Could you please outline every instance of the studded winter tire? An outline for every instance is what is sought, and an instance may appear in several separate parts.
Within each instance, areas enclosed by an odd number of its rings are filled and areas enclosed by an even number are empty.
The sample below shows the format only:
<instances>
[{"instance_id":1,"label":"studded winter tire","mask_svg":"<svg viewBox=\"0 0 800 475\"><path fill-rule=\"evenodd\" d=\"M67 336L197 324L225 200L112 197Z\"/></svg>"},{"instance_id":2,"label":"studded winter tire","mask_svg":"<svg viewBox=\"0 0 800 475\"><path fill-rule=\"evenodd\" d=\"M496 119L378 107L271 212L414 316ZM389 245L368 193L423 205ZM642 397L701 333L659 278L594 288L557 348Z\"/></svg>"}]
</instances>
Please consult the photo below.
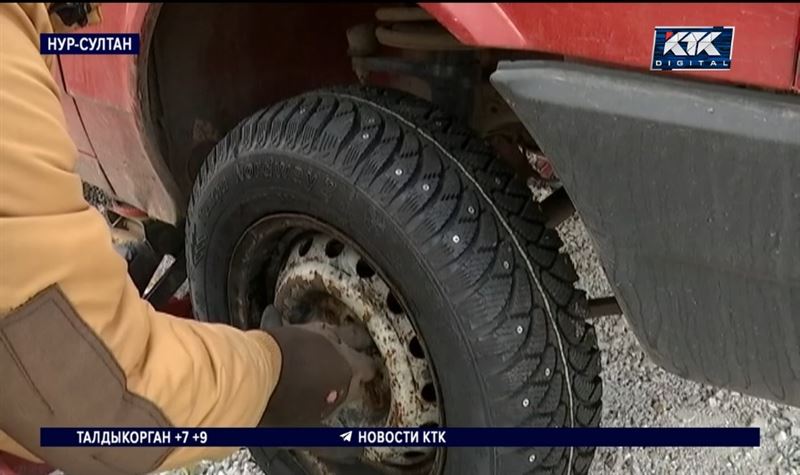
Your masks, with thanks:
<instances>
[{"instance_id":1,"label":"studded winter tire","mask_svg":"<svg viewBox=\"0 0 800 475\"><path fill-rule=\"evenodd\" d=\"M398 340L417 339L402 358L423 358L435 393L426 396L436 402L436 423L447 426L582 427L598 426L601 409L600 359L594 330L586 321L586 298L574 285L577 277L556 233L545 227L541 210L524 184L473 133L425 101L398 92L354 86L308 93L267 108L242 122L221 141L207 159L195 183L187 220L187 259L193 300L199 317L247 328L256 326L262 308L280 296L281 280L308 242L339 242L355 258L337 263L349 278L361 275L354 265L362 260L386 286L382 299L391 293L399 313L405 315L413 330ZM422 466L393 466L394 472L496 475L531 473L587 474L594 450L590 448L520 448L451 448L428 457ZM254 457L271 473L315 473L288 452L254 450ZM320 250L316 262L329 266Z\"/></svg>"}]
</instances>

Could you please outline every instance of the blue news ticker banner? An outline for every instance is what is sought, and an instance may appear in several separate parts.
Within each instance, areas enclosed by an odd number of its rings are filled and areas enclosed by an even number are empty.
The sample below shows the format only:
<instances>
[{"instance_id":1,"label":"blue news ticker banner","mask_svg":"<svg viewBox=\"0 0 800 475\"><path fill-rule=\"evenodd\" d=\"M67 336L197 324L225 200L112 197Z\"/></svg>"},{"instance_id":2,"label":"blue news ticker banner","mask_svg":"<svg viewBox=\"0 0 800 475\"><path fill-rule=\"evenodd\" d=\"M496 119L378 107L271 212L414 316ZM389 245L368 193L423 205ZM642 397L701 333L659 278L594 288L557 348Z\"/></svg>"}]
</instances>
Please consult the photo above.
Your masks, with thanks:
<instances>
[{"instance_id":1,"label":"blue news ticker banner","mask_svg":"<svg viewBox=\"0 0 800 475\"><path fill-rule=\"evenodd\" d=\"M126 54L134 55L139 53L140 47L140 35L136 33L86 33L82 34L74 33L57 33L49 34L43 32L40 36L40 54L74 54L78 55L89 54L111 54L115 55Z\"/></svg>"},{"instance_id":2,"label":"blue news ticker banner","mask_svg":"<svg viewBox=\"0 0 800 475\"><path fill-rule=\"evenodd\" d=\"M42 428L40 432L40 445L44 447L118 446L156 446L279 447L289 448L354 446L367 447L392 446L411 447L621 447L757 447L760 443L760 429L748 428L441 428L437 429L357 428L186 428L155 429L149 428Z\"/></svg>"}]
</instances>

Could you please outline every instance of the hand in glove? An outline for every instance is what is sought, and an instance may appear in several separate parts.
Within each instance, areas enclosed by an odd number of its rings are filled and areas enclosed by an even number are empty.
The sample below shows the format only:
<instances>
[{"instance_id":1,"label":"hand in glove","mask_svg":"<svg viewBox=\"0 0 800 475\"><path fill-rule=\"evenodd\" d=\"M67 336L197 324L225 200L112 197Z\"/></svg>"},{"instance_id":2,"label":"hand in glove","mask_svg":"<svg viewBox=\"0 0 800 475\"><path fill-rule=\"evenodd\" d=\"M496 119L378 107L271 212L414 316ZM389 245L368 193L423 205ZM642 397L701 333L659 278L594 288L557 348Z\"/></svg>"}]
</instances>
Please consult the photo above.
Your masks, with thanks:
<instances>
[{"instance_id":1,"label":"hand in glove","mask_svg":"<svg viewBox=\"0 0 800 475\"><path fill-rule=\"evenodd\" d=\"M318 426L341 406L362 397L364 384L376 376L376 365L375 360L353 348L365 348L369 343L369 337L349 327L338 327L319 322L282 326L279 312L272 306L268 306L262 317L261 329L269 333L277 342L281 350L282 364L279 381L268 404L261 422L263 426L289 426L300 427Z\"/></svg>"}]
</instances>

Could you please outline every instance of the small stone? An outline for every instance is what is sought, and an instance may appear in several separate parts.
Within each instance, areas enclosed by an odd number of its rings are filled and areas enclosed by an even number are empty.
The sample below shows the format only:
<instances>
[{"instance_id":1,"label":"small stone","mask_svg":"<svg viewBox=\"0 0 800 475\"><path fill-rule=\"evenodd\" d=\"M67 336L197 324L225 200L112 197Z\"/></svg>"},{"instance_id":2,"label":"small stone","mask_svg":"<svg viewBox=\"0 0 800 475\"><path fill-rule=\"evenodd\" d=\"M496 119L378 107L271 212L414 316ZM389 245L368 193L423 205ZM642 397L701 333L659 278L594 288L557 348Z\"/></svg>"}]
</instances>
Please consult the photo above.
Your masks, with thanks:
<instances>
[{"instance_id":1,"label":"small stone","mask_svg":"<svg viewBox=\"0 0 800 475\"><path fill-rule=\"evenodd\" d=\"M717 399L715 397L711 397L708 401L708 403L711 408L715 408L718 407L719 403Z\"/></svg>"},{"instance_id":2,"label":"small stone","mask_svg":"<svg viewBox=\"0 0 800 475\"><path fill-rule=\"evenodd\" d=\"M783 419L779 419L774 420L775 425L784 430L789 429L792 425L790 421Z\"/></svg>"},{"instance_id":3,"label":"small stone","mask_svg":"<svg viewBox=\"0 0 800 475\"><path fill-rule=\"evenodd\" d=\"M760 416L757 415L752 418L750 423L750 427L766 428L768 425L768 423L766 419Z\"/></svg>"},{"instance_id":4,"label":"small stone","mask_svg":"<svg viewBox=\"0 0 800 475\"><path fill-rule=\"evenodd\" d=\"M682 422L689 422L693 420L697 416L696 412L687 408L678 409L675 413L675 417Z\"/></svg>"},{"instance_id":5,"label":"small stone","mask_svg":"<svg viewBox=\"0 0 800 475\"><path fill-rule=\"evenodd\" d=\"M799 437L800 439L800 426L793 425L790 429L790 433L792 437Z\"/></svg>"},{"instance_id":6,"label":"small stone","mask_svg":"<svg viewBox=\"0 0 800 475\"><path fill-rule=\"evenodd\" d=\"M690 404L697 404L701 402L702 400L702 396L698 394L695 394L688 398L687 402Z\"/></svg>"},{"instance_id":7,"label":"small stone","mask_svg":"<svg viewBox=\"0 0 800 475\"><path fill-rule=\"evenodd\" d=\"M782 460L783 462L783 455L779 453L773 457L773 458L771 462L773 466L777 466Z\"/></svg>"},{"instance_id":8,"label":"small stone","mask_svg":"<svg viewBox=\"0 0 800 475\"><path fill-rule=\"evenodd\" d=\"M782 431L777 432L773 438L776 442L781 443L786 441L788 437L787 436L786 432L781 430Z\"/></svg>"},{"instance_id":9,"label":"small stone","mask_svg":"<svg viewBox=\"0 0 800 475\"><path fill-rule=\"evenodd\" d=\"M800 425L800 411L793 409L786 409L782 411L782 416L786 419L793 423L793 424Z\"/></svg>"}]
</instances>

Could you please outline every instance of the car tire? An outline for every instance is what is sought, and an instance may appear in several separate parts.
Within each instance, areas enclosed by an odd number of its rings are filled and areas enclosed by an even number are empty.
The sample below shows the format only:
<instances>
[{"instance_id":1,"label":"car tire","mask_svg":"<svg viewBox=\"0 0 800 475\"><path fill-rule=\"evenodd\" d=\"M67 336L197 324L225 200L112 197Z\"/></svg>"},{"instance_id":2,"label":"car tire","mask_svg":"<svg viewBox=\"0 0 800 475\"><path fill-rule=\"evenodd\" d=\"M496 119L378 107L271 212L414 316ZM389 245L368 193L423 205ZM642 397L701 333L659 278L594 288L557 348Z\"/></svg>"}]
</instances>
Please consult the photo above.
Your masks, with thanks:
<instances>
[{"instance_id":1,"label":"car tire","mask_svg":"<svg viewBox=\"0 0 800 475\"><path fill-rule=\"evenodd\" d=\"M395 91L360 86L309 92L260 111L238 125L215 148L202 167L193 190L187 218L187 263L195 311L200 319L252 327L255 320L235 321L230 312L229 279L231 256L246 230L264 216L282 213L306 214L337 229L358 244L403 296L435 371L446 425L474 427L593 427L599 424L601 409L600 358L594 330L588 322L585 294L574 286L577 276L556 232L546 227L542 211L523 182L474 133L424 100ZM594 448L500 448L447 448L442 474L588 473ZM254 451L257 460L278 470L272 451Z\"/></svg>"}]
</instances>

